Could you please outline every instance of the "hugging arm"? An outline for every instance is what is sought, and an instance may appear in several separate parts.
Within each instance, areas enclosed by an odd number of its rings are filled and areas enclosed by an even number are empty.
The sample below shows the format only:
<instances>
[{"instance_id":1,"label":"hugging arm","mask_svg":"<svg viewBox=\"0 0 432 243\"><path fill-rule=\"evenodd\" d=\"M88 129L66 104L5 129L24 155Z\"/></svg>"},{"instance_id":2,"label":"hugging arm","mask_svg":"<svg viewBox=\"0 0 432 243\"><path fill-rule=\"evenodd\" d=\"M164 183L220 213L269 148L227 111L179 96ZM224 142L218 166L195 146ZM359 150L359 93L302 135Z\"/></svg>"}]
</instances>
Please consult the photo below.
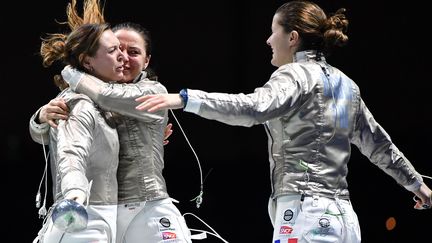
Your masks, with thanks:
<instances>
[{"instance_id":1,"label":"hugging arm","mask_svg":"<svg viewBox=\"0 0 432 243\"><path fill-rule=\"evenodd\" d=\"M163 85L156 81L151 81L147 79L141 80L135 83L106 83L95 77L67 66L62 72L62 75L65 80L75 92L84 94L88 96L103 109L109 111L113 111L125 116L132 117L147 122L152 122L165 119L164 118L166 111L161 111L153 113L139 111L134 108L136 104L135 98L148 94L154 94L167 93L166 89Z\"/></svg>"}]
</instances>

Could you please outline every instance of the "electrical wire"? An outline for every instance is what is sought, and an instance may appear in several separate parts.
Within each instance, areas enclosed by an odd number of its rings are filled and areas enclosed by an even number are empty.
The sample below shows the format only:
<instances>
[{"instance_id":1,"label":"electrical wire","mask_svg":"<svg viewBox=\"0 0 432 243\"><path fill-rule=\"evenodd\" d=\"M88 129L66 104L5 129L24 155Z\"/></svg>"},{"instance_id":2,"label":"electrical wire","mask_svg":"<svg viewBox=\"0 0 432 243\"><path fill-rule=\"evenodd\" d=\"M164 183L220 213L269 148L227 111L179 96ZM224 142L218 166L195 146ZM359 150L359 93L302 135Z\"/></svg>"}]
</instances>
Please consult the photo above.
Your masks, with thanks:
<instances>
[{"instance_id":1,"label":"electrical wire","mask_svg":"<svg viewBox=\"0 0 432 243\"><path fill-rule=\"evenodd\" d=\"M191 144L178 120L175 115L172 109L169 109L171 113L179 127L185 139L192 151L197 161L199 169L200 177L200 193L194 198L190 200L192 201L196 201L196 207L199 208L202 202L203 198L203 193L204 187L203 176L202 171L201 164L197 155Z\"/></svg>"}]
</instances>

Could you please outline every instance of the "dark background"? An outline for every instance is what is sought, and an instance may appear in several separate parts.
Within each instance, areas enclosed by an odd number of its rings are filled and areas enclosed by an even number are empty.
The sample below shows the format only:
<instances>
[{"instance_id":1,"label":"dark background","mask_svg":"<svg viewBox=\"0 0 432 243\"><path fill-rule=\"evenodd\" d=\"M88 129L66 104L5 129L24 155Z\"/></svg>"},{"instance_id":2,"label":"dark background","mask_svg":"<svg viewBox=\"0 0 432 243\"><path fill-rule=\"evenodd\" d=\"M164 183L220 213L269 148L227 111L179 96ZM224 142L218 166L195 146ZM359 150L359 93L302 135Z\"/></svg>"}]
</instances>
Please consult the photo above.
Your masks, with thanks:
<instances>
[{"instance_id":1,"label":"dark background","mask_svg":"<svg viewBox=\"0 0 432 243\"><path fill-rule=\"evenodd\" d=\"M231 93L247 93L266 82L275 68L270 64L271 50L265 42L269 35L272 17L275 11L284 1L257 0L253 1L222 0L216 1L163 1L111 0L106 2L105 13L107 21L114 24L124 21L133 21L145 26L153 33L154 49L151 65L159 75L161 81L170 92L177 92L184 87ZM380 1L316 1L328 14L345 6L350 24L348 34L351 42L328 58L328 62L344 71L360 86L363 98L379 123L384 127L400 150L406 155L421 174L432 175L432 166L429 158L431 147L430 83L431 57L429 9L412 1L387 4ZM208 175L205 182L203 204L198 210L190 200L198 195L200 179L197 161L173 118L174 132L166 149L165 174L170 195L180 201L179 210L196 214L229 242L270 242L273 228L267 215L267 204L270 188L266 134L261 125L250 128L230 126L177 110L175 113L200 159L204 176ZM51 81L53 74L61 70L43 68L38 53L40 38L45 33L52 33L65 30L54 21L65 21L66 0L45 0L41 1L10 1L2 4L2 60L0 76L3 87L1 96L2 112L2 152L4 156L2 170L2 204L3 228L2 239L6 234L6 242L31 242L41 226L34 200L44 167L42 146L31 141L28 131L28 121L33 112L54 97L59 92ZM431 211L418 211L413 209L412 194L371 163L354 146L348 174L352 202L360 220L363 242L429 242ZM192 216L185 216L190 228L210 230ZM384 224L389 217L396 217L396 227L389 232ZM211 236L203 242L222 242ZM425 179L431 185L430 179Z\"/></svg>"}]
</instances>

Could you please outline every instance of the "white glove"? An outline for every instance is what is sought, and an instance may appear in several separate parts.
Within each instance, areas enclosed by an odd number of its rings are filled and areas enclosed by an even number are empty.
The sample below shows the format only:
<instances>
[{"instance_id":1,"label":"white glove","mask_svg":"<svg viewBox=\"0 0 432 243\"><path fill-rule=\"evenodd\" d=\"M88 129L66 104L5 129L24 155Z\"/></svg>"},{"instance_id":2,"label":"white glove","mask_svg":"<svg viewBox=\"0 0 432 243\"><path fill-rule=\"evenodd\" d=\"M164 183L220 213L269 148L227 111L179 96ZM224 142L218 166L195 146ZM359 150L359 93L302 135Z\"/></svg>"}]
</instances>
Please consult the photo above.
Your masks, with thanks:
<instances>
[{"instance_id":1,"label":"white glove","mask_svg":"<svg viewBox=\"0 0 432 243\"><path fill-rule=\"evenodd\" d=\"M63 78L69 85L72 90L75 91L79 83L83 77L84 75L85 74L81 72L74 68L73 68L69 65L68 65L64 67L64 68L61 72L61 74Z\"/></svg>"},{"instance_id":2,"label":"white glove","mask_svg":"<svg viewBox=\"0 0 432 243\"><path fill-rule=\"evenodd\" d=\"M78 189L74 189L67 192L65 196L66 199L70 199L75 201L81 204L82 205L84 205L84 203L86 200L86 193L83 191Z\"/></svg>"}]
</instances>

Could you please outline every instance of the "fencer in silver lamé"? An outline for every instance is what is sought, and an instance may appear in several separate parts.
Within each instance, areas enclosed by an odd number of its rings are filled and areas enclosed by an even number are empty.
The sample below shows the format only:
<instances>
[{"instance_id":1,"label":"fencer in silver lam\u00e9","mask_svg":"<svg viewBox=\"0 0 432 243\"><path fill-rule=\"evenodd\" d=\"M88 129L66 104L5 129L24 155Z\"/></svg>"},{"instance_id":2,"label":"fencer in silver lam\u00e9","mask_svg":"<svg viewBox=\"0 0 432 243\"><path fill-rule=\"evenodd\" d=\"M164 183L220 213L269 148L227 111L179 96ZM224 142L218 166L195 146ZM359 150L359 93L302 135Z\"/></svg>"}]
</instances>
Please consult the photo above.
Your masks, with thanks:
<instances>
[{"instance_id":1,"label":"fencer in silver lam\u00e9","mask_svg":"<svg viewBox=\"0 0 432 243\"><path fill-rule=\"evenodd\" d=\"M66 89L57 96L64 99L72 111L66 126L63 125L64 121L59 121L59 125L57 129L51 129L47 126L42 127L34 121L39 111L31 117L30 124L30 132L32 139L38 142L50 145L50 157L51 169L53 180L53 192L55 201L63 199L66 194L71 190L81 190L87 194L89 187L89 181L92 181L91 190L98 193L90 193L89 204L96 205L117 205L117 180L116 176L118 161L119 143L115 124L110 112L105 112L99 109L93 101L84 95L73 93L70 89ZM76 119L79 114L80 119Z\"/></svg>"},{"instance_id":2,"label":"fencer in silver lam\u00e9","mask_svg":"<svg viewBox=\"0 0 432 243\"><path fill-rule=\"evenodd\" d=\"M58 127L54 129L47 127L42 128L45 134L37 134L39 127L30 127L30 132L33 139L49 145L50 163L52 178L54 202L46 215L40 211L41 215L46 217L43 225L33 242L55 242L60 238L68 242L74 241L93 232L97 232L101 234L95 234L89 238L107 238L107 242L113 243L116 237L116 226L118 194L117 174L119 146L116 125L110 113L100 110L96 104L87 96L74 93L69 89L65 89L56 97L64 99L70 110L69 119L58 121ZM86 196L85 201L86 212L91 222L82 226L87 227L84 233L79 232L65 236L65 232L56 230L52 225L57 225L56 214L57 205L61 204L65 198L70 198L68 194L75 195L77 191ZM30 124L35 124L38 112L31 117Z\"/></svg>"},{"instance_id":3,"label":"fencer in silver lam\u00e9","mask_svg":"<svg viewBox=\"0 0 432 243\"><path fill-rule=\"evenodd\" d=\"M273 198L281 195L294 194L316 195L326 197L348 199L347 168L352 144L358 147L362 154L366 156L377 166L391 176L401 185L411 191L419 188L422 179L405 156L400 152L384 129L376 121L361 98L359 88L352 80L339 70L325 62L325 58L314 51L304 51L296 53L294 62L279 67L271 76L269 81L249 94L234 94L208 93L198 90L188 89L188 101L184 110L208 119L212 119L232 125L248 126L264 124L268 137L268 147Z\"/></svg>"}]
</instances>

